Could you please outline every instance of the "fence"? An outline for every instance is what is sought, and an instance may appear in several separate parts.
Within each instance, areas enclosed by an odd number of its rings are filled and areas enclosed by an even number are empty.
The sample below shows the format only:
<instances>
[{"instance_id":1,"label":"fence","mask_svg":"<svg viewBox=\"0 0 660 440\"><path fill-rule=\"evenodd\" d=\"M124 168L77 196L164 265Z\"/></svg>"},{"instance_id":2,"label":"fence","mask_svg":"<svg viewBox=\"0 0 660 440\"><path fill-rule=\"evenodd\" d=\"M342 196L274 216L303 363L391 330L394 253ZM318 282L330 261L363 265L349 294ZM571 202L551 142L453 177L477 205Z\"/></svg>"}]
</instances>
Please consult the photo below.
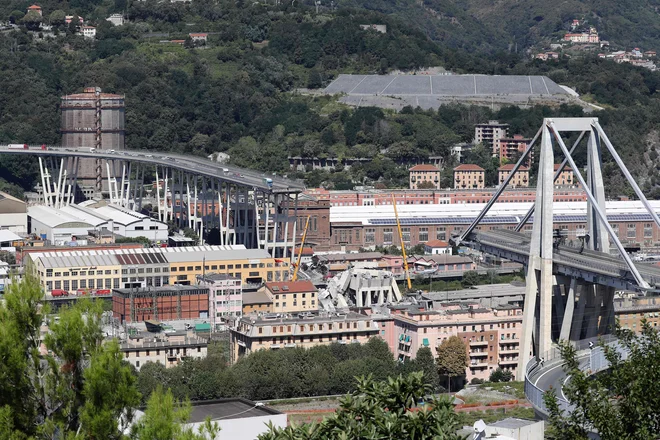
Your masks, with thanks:
<instances>
[{"instance_id":1,"label":"fence","mask_svg":"<svg viewBox=\"0 0 660 440\"><path fill-rule=\"evenodd\" d=\"M528 364L526 370L524 388L525 394L527 399L539 413L549 415L544 399L546 391L541 389L532 382L531 378L534 373L542 370L551 366L556 366L558 362L562 362L559 348L555 347L538 358L544 360L542 366L538 359L532 359ZM605 355L605 349L601 346L595 346L600 341L604 340L601 338L592 338L587 340L579 341L574 345L578 351L578 355L589 353L589 362L580 368L590 375L608 369L610 365ZM605 341L606 345L614 349L621 355L623 359L626 359L629 353L611 334ZM561 396L556 396L560 411L569 413L573 411L574 406ZM588 347L590 342L594 344L593 348Z\"/></svg>"}]
</instances>

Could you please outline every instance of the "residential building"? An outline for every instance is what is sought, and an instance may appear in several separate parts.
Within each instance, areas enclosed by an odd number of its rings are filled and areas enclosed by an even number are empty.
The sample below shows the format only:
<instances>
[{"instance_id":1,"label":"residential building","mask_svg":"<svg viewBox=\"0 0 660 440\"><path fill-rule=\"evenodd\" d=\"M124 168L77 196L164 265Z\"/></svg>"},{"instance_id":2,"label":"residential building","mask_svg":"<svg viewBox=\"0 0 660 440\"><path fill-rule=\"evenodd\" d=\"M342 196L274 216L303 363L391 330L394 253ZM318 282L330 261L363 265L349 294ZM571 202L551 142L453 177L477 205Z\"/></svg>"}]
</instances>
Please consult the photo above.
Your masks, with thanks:
<instances>
[{"instance_id":1,"label":"residential building","mask_svg":"<svg viewBox=\"0 0 660 440\"><path fill-rule=\"evenodd\" d=\"M660 324L660 297L654 296L638 297L632 296L620 298L615 298L614 303L615 316L623 329L630 330L640 333L642 330L642 321L645 320L653 327L657 329Z\"/></svg>"},{"instance_id":2,"label":"residential building","mask_svg":"<svg viewBox=\"0 0 660 440\"><path fill-rule=\"evenodd\" d=\"M574 179L574 173L572 169L567 164L562 170L560 174L555 181L555 185L564 186L575 186ZM554 164L554 170L555 172L560 168L561 164Z\"/></svg>"},{"instance_id":3,"label":"residential building","mask_svg":"<svg viewBox=\"0 0 660 440\"><path fill-rule=\"evenodd\" d=\"M69 23L70 25L73 20L74 16L72 15L67 15L69 16L65 16L65 22L68 26ZM78 15L78 20L80 25L83 25L84 21L84 18L79 16Z\"/></svg>"},{"instance_id":4,"label":"residential building","mask_svg":"<svg viewBox=\"0 0 660 440\"><path fill-rule=\"evenodd\" d=\"M138 370L148 362L160 363L167 368L176 366L185 359L204 359L207 355L207 347L208 345L207 340L190 335L186 332L175 332L171 333L140 333L136 335L129 335L128 340L120 344L120 349L125 360L132 365Z\"/></svg>"},{"instance_id":5,"label":"residential building","mask_svg":"<svg viewBox=\"0 0 660 440\"><path fill-rule=\"evenodd\" d=\"M273 308L273 299L266 293L264 289L260 289L253 292L244 292L242 296L242 315L258 314L263 313L271 313Z\"/></svg>"},{"instance_id":6,"label":"residential building","mask_svg":"<svg viewBox=\"0 0 660 440\"><path fill-rule=\"evenodd\" d=\"M75 295L77 289L86 292L101 289L114 289L136 287L157 287L165 285L188 285L194 283L198 276L216 272L239 278L245 283L261 283L265 281L287 280L289 276L289 262L271 257L265 250L255 249L246 249L242 244L232 246L203 246L172 248L155 248L92 250L28 253L30 263L26 263L38 277L47 295L54 289L63 290Z\"/></svg>"},{"instance_id":7,"label":"residential building","mask_svg":"<svg viewBox=\"0 0 660 440\"><path fill-rule=\"evenodd\" d=\"M440 189L440 170L435 166L427 164L420 164L422 165L417 165L409 169L409 189L419 189L420 186L426 189Z\"/></svg>"},{"instance_id":8,"label":"residential building","mask_svg":"<svg viewBox=\"0 0 660 440\"><path fill-rule=\"evenodd\" d=\"M424 245L426 254L436 255L440 255L445 254L451 255L452 251L452 246L448 242L441 240L434 239L427 241Z\"/></svg>"},{"instance_id":9,"label":"residential building","mask_svg":"<svg viewBox=\"0 0 660 440\"><path fill-rule=\"evenodd\" d=\"M509 124L500 123L496 120L492 120L487 123L475 125L475 132L474 143L483 145L487 148L492 148L496 141L507 136L508 134Z\"/></svg>"},{"instance_id":10,"label":"residential building","mask_svg":"<svg viewBox=\"0 0 660 440\"><path fill-rule=\"evenodd\" d=\"M416 255L408 257L408 263L409 269L416 273L432 273L451 272L472 270L476 270L476 265L470 258L462 256L454 256L447 253L442 254L426 255Z\"/></svg>"},{"instance_id":11,"label":"residential building","mask_svg":"<svg viewBox=\"0 0 660 440\"><path fill-rule=\"evenodd\" d=\"M500 164L504 164L509 162L516 163L519 158L526 150L531 140L519 135L514 135L513 138L501 138L496 141L493 146L493 157L499 157ZM529 167L534 159L531 152L524 164Z\"/></svg>"},{"instance_id":12,"label":"residential building","mask_svg":"<svg viewBox=\"0 0 660 440\"><path fill-rule=\"evenodd\" d=\"M0 191L0 230L7 230L17 234L21 234L25 235L28 233L27 206L25 202L4 192Z\"/></svg>"},{"instance_id":13,"label":"residential building","mask_svg":"<svg viewBox=\"0 0 660 440\"><path fill-rule=\"evenodd\" d=\"M212 273L203 275L197 277L198 284L209 289L209 307L210 321L212 328L219 330L225 330L227 326L227 317L241 317L243 305L242 302L243 291L241 278L231 277L225 274Z\"/></svg>"},{"instance_id":14,"label":"residential building","mask_svg":"<svg viewBox=\"0 0 660 440\"><path fill-rule=\"evenodd\" d=\"M429 347L435 357L442 342L453 336L457 336L464 341L469 361L465 376L468 382L473 378L488 379L492 371L498 368L516 373L520 350L520 337L522 330L522 308L517 306L500 306L489 309L482 307L478 303L462 302L460 303L445 303L432 310L408 308L400 311L393 307L391 315L395 334L395 345L389 347L400 361L415 358L418 350L423 347Z\"/></svg>"},{"instance_id":15,"label":"residential building","mask_svg":"<svg viewBox=\"0 0 660 440\"><path fill-rule=\"evenodd\" d=\"M208 38L208 34L206 33L189 33L189 36L193 42L198 43L206 43Z\"/></svg>"},{"instance_id":16,"label":"residential building","mask_svg":"<svg viewBox=\"0 0 660 440\"><path fill-rule=\"evenodd\" d=\"M118 13L117 13L110 15L106 20L110 22L115 26L121 26L124 24L125 20L123 15Z\"/></svg>"},{"instance_id":17,"label":"residential building","mask_svg":"<svg viewBox=\"0 0 660 440\"><path fill-rule=\"evenodd\" d=\"M142 288L112 289L112 305L113 317L123 323L146 322L144 321L158 320L162 321L188 319L209 319L209 288L204 286L187 286L176 285L158 287Z\"/></svg>"},{"instance_id":18,"label":"residential building","mask_svg":"<svg viewBox=\"0 0 660 440\"><path fill-rule=\"evenodd\" d=\"M272 314L240 317L232 329L230 338L232 362L237 361L241 357L256 351L294 347L310 348L314 346L335 343L365 343L372 337L379 335L379 327L373 317L353 312L343 313L330 313L320 312L299 316L286 314L282 316Z\"/></svg>"},{"instance_id":19,"label":"residential building","mask_svg":"<svg viewBox=\"0 0 660 440\"><path fill-rule=\"evenodd\" d=\"M96 27L92 26L81 26L81 34L86 38L92 39L96 37Z\"/></svg>"},{"instance_id":20,"label":"residential building","mask_svg":"<svg viewBox=\"0 0 660 440\"><path fill-rule=\"evenodd\" d=\"M307 280L296 280L298 281L276 282L265 283L263 288L265 292L270 298L273 304L272 313L288 313L312 311L318 311L318 306L317 297L318 291L311 281Z\"/></svg>"},{"instance_id":21,"label":"residential building","mask_svg":"<svg viewBox=\"0 0 660 440\"><path fill-rule=\"evenodd\" d=\"M529 168L522 166L518 168L518 169L509 183L509 186L514 188L525 187L529 187ZM514 164L507 164L498 168L498 181L501 186L509 176L513 170L515 166Z\"/></svg>"},{"instance_id":22,"label":"residential building","mask_svg":"<svg viewBox=\"0 0 660 440\"><path fill-rule=\"evenodd\" d=\"M42 8L38 5L34 4L27 8L27 12L35 12L39 14L41 16L43 16Z\"/></svg>"},{"instance_id":23,"label":"residential building","mask_svg":"<svg viewBox=\"0 0 660 440\"><path fill-rule=\"evenodd\" d=\"M485 186L485 170L478 165L470 164L463 164L454 168L454 188L459 189L465 189L469 188L476 189L483 189Z\"/></svg>"}]
</instances>

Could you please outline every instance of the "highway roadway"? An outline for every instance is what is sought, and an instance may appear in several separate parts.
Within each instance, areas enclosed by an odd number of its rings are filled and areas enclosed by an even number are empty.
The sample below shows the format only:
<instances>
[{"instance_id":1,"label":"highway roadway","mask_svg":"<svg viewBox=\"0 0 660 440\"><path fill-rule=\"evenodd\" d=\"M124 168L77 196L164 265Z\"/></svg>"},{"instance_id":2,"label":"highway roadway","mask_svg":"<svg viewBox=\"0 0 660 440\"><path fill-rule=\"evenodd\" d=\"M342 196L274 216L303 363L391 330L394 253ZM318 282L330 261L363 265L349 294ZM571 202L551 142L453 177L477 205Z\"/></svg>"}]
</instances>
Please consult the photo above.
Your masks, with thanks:
<instances>
[{"instance_id":1,"label":"highway roadway","mask_svg":"<svg viewBox=\"0 0 660 440\"><path fill-rule=\"evenodd\" d=\"M590 251L564 245L554 247L553 258L553 264L585 271L634 285L636 284L635 280L625 262L618 257L598 252ZM526 234L509 230L497 229L496 230L472 232L464 244L474 243L472 247L483 245L506 251L513 255L519 255L517 262L526 264L528 259L531 239ZM637 263L635 265L642 276L651 286L660 286L660 268L649 264Z\"/></svg>"},{"instance_id":2,"label":"highway roadway","mask_svg":"<svg viewBox=\"0 0 660 440\"><path fill-rule=\"evenodd\" d=\"M236 185L274 193L300 193L305 189L303 184L286 178L252 170L248 170L212 161L206 158L189 155L183 155L167 152L128 150L113 150L95 149L88 147L81 147L75 148L69 147L47 146L45 151L41 146L30 145L28 149L12 148L8 145L0 145L0 154L17 154L34 156L73 157L126 161L142 163L172 168L194 175L220 179ZM264 179L266 178L272 179L272 187Z\"/></svg>"}]
</instances>

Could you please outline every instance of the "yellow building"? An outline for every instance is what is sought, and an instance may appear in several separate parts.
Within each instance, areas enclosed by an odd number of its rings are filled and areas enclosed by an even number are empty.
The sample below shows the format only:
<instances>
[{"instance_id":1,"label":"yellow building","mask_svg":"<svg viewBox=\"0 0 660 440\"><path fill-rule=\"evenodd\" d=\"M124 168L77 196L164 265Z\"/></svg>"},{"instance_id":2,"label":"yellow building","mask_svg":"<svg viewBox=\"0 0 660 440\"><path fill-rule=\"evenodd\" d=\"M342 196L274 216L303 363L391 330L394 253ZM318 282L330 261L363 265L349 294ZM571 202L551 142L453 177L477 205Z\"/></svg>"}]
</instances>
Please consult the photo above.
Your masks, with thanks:
<instances>
[{"instance_id":1,"label":"yellow building","mask_svg":"<svg viewBox=\"0 0 660 440\"><path fill-rule=\"evenodd\" d=\"M526 166L521 166L510 181L509 186L513 188L525 187L529 187L529 170ZM499 177L498 181L501 186L511 173L515 165L513 164L507 164L502 166L498 170Z\"/></svg>"},{"instance_id":2,"label":"yellow building","mask_svg":"<svg viewBox=\"0 0 660 440\"><path fill-rule=\"evenodd\" d=\"M238 319L232 327L230 339L232 362L237 361L241 356L263 349L276 349L294 347L310 348L314 346L335 343L365 343L372 337L379 335L379 326L373 317L352 312L344 314L312 314L301 318L286 314L282 316L278 315L246 316Z\"/></svg>"},{"instance_id":3,"label":"yellow building","mask_svg":"<svg viewBox=\"0 0 660 440\"><path fill-rule=\"evenodd\" d=\"M269 282L262 288L271 299L272 303L272 312L277 313L289 313L311 311L318 311L317 295L318 291L311 281L307 280L298 280L300 281L276 282Z\"/></svg>"},{"instance_id":4,"label":"yellow building","mask_svg":"<svg viewBox=\"0 0 660 440\"><path fill-rule=\"evenodd\" d=\"M555 185L568 186L574 186L574 174L572 169L567 164L562 170L560 174L555 181ZM554 171L556 172L562 164L554 164Z\"/></svg>"},{"instance_id":5,"label":"yellow building","mask_svg":"<svg viewBox=\"0 0 660 440\"><path fill-rule=\"evenodd\" d=\"M483 189L485 186L485 170L477 165L471 164L463 164L454 168L454 188L459 189Z\"/></svg>"},{"instance_id":6,"label":"yellow building","mask_svg":"<svg viewBox=\"0 0 660 440\"><path fill-rule=\"evenodd\" d=\"M273 258L265 250L247 249L242 245L235 246L204 246L169 248L116 249L38 253L29 253L27 265L39 279L47 295L72 295L117 288L143 287L179 284L195 284L197 275L213 273L221 273L240 278L245 283L260 283L268 281L284 281L289 279L289 262Z\"/></svg>"},{"instance_id":7,"label":"yellow building","mask_svg":"<svg viewBox=\"0 0 660 440\"><path fill-rule=\"evenodd\" d=\"M435 166L428 164L420 164L409 169L409 189L440 189L440 170Z\"/></svg>"}]
</instances>

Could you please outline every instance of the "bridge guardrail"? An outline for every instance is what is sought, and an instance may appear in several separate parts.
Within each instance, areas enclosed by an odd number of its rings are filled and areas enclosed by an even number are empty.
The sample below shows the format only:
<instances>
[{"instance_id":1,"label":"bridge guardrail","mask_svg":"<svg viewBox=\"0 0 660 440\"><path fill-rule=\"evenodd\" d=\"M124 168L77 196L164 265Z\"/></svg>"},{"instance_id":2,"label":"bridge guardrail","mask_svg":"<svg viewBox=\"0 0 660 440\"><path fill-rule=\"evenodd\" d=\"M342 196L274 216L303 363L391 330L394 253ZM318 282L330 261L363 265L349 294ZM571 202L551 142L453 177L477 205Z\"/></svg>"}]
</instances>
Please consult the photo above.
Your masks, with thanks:
<instances>
[{"instance_id":1,"label":"bridge guardrail","mask_svg":"<svg viewBox=\"0 0 660 440\"><path fill-rule=\"evenodd\" d=\"M552 361L562 357L558 348L553 348L542 356L545 360L544 365L541 366L539 361L535 358L528 363L525 374L524 391L527 399L537 411L548 416L548 411L544 401L546 391L541 389L532 382L531 377L533 372L539 367L543 368L546 362ZM601 346L596 346L590 349L588 343L603 340L602 338L591 338L582 341L578 341L575 345L579 353L589 351L589 362L580 369L591 375L607 369L611 366L605 356L605 349ZM626 359L629 353L618 341L614 336L609 335L606 345L613 348ZM557 395L557 402L561 411L569 413L574 410L574 405L570 404L567 400ZM584 346L588 347L586 349L580 348ZM549 364L556 364L554 361Z\"/></svg>"}]
</instances>

